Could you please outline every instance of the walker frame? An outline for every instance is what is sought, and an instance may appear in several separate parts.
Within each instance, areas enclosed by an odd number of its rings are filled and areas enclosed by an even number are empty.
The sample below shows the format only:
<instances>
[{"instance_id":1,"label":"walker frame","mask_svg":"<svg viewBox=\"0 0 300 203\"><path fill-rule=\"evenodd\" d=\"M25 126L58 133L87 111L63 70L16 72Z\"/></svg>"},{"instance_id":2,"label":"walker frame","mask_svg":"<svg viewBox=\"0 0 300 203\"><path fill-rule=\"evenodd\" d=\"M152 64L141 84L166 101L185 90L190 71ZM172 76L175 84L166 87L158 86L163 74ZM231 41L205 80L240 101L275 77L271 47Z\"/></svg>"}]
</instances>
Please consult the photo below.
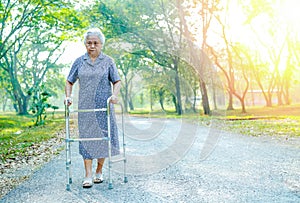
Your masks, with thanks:
<instances>
[{"instance_id":1,"label":"walker frame","mask_svg":"<svg viewBox=\"0 0 300 203\"><path fill-rule=\"evenodd\" d=\"M124 183L127 183L128 181L126 174L126 162L127 162L126 158L125 147L126 149L125 138L124 113L122 103L117 103L121 106L122 128L123 155L122 157L118 159L112 160L111 149L111 128L110 119L111 106L110 108L111 102L110 103L111 98L110 96L107 100L107 108L91 109L70 110L69 105L67 105L67 101L65 101L65 122L66 132L65 140L66 162L66 175L67 181L66 186L66 190L69 191L71 190L72 179L71 174L71 142L88 141L108 141L108 189L113 189L113 187L111 173L113 163L115 163L123 161L124 163ZM99 111L106 111L107 113L108 136L107 137L97 138L79 138L75 139L71 138L70 133L70 113L89 112L96 112Z\"/></svg>"}]
</instances>

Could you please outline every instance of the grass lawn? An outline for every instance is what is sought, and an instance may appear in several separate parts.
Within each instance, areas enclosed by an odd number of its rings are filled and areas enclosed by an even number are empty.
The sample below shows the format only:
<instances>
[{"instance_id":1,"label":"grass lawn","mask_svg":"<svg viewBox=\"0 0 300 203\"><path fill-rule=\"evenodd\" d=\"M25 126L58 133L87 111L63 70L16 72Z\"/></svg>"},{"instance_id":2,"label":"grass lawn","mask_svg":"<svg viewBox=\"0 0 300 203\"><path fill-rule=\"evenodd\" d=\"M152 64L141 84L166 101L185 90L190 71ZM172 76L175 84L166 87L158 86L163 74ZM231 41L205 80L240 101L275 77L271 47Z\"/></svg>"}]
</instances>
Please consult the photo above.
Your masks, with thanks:
<instances>
[{"instance_id":1,"label":"grass lawn","mask_svg":"<svg viewBox=\"0 0 300 203\"><path fill-rule=\"evenodd\" d=\"M197 122L204 125L209 126L212 120L217 123L220 129L252 136L272 136L295 137L300 137L300 104L298 105L284 106L271 108L263 107L247 108L247 113L242 114L240 109L229 111L223 111L219 110L213 111L213 116L206 116L199 113L189 113L179 116L170 111L166 112L150 112L143 110L139 110L134 112L130 112L131 115L136 116L177 118L181 118L193 122ZM8 159L13 159L18 156L26 156L27 152L34 146L57 136L57 132L62 132L65 128L65 124L64 115L61 113L56 113L53 118L51 114L46 121L46 125L42 126L34 126L34 118L27 116L18 116L13 113L1 113L0 118L0 161L4 162Z\"/></svg>"},{"instance_id":2,"label":"grass lawn","mask_svg":"<svg viewBox=\"0 0 300 203\"><path fill-rule=\"evenodd\" d=\"M42 126L34 126L34 118L27 116L19 116L13 113L3 113L0 116L0 162L9 159L13 159L17 156L26 156L26 152L32 147L36 144L46 141L57 136L57 132L62 130L65 128L65 124L63 115L56 114L55 116L50 115L46 121L46 125Z\"/></svg>"},{"instance_id":3,"label":"grass lawn","mask_svg":"<svg viewBox=\"0 0 300 203\"><path fill-rule=\"evenodd\" d=\"M239 133L247 135L256 136L282 136L286 138L291 137L300 137L300 104L295 105L286 106L268 107L255 107L246 109L247 113L242 114L240 110L228 111L221 113L226 116L215 116L222 121L222 129ZM217 114L221 114L218 111Z\"/></svg>"},{"instance_id":4,"label":"grass lawn","mask_svg":"<svg viewBox=\"0 0 300 203\"><path fill-rule=\"evenodd\" d=\"M158 112L156 113L150 113L144 110L136 111L131 113L131 115L140 116L164 117L173 118L182 118L194 122L196 121L202 124L207 126L211 124L212 118L216 124L217 123L218 128L224 130L239 133L246 135L255 136L273 136L296 137L300 137L300 104L295 105L286 106L270 107L247 107L246 109L247 113L241 113L241 109L231 110L233 111L217 110L213 110L212 116L206 116L199 113L192 113L186 114L179 116L174 113L169 112L167 113Z\"/></svg>"}]
</instances>

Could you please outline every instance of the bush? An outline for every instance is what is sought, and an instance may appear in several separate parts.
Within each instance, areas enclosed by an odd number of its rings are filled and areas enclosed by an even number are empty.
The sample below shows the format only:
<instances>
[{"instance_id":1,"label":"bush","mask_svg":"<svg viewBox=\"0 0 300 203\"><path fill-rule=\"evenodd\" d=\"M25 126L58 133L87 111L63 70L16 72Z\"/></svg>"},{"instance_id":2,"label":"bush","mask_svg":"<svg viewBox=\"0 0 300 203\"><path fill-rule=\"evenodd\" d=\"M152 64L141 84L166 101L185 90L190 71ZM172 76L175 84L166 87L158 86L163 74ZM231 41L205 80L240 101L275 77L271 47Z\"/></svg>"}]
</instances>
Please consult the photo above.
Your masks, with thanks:
<instances>
[{"instance_id":1,"label":"bush","mask_svg":"<svg viewBox=\"0 0 300 203\"><path fill-rule=\"evenodd\" d=\"M49 103L48 104L48 100L52 95L46 90L45 89L44 85L39 86L41 87L37 87L31 91L28 92L29 96L33 94L33 98L32 103L30 109L31 112L36 119L35 120L35 125L37 126L46 124L45 123L45 119L46 121L47 115L46 110L50 108L54 111L59 108L56 106L54 106Z\"/></svg>"}]
</instances>

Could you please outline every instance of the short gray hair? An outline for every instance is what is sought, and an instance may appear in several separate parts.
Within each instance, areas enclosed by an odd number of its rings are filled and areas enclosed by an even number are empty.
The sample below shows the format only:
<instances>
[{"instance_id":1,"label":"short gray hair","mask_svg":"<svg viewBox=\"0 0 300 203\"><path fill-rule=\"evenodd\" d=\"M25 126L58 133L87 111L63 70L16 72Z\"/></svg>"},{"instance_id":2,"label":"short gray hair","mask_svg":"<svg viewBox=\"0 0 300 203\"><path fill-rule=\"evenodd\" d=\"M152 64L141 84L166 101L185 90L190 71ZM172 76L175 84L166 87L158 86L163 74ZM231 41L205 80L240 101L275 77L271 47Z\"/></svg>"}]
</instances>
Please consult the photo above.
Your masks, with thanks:
<instances>
[{"instance_id":1,"label":"short gray hair","mask_svg":"<svg viewBox=\"0 0 300 203\"><path fill-rule=\"evenodd\" d=\"M84 35L84 43L86 43L87 37L92 36L97 36L99 38L102 45L103 47L105 42L105 37L104 35L99 28L92 28L88 30Z\"/></svg>"}]
</instances>

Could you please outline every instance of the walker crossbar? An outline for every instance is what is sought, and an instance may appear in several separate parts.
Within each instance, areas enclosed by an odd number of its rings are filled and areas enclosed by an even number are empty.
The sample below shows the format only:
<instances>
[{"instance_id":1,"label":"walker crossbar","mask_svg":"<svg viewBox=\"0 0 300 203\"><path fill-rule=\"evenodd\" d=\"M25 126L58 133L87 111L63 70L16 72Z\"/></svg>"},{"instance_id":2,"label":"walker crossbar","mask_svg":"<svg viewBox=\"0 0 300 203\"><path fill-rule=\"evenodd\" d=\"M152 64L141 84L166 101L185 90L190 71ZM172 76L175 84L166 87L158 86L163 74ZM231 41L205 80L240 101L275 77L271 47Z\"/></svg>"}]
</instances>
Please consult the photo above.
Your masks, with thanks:
<instances>
[{"instance_id":1,"label":"walker crossbar","mask_svg":"<svg viewBox=\"0 0 300 203\"><path fill-rule=\"evenodd\" d=\"M115 163L123 161L126 161L126 158L122 157L122 158L111 160L111 163Z\"/></svg>"},{"instance_id":2,"label":"walker crossbar","mask_svg":"<svg viewBox=\"0 0 300 203\"><path fill-rule=\"evenodd\" d=\"M102 108L98 109L83 109L73 110L69 110L70 113L81 112L96 112L103 111L107 111L107 108Z\"/></svg>"},{"instance_id":3,"label":"walker crossbar","mask_svg":"<svg viewBox=\"0 0 300 203\"><path fill-rule=\"evenodd\" d=\"M93 109L88 109L70 110L67 101L65 101L65 108L66 134L65 141L66 147L65 145L66 157L66 165L67 179L66 190L70 191L71 190L70 186L72 182L71 173L71 147L70 143L72 142L83 141L108 141L108 188L113 190L111 174L112 164L118 162L123 161L124 163L124 183L128 182L128 180L126 174L126 169L125 138L125 134L124 129L125 131L124 120L124 115L123 106L119 103L117 103L121 106L122 124L122 128L123 154L122 158L114 160L112 160L111 149L112 151L111 144L111 139L110 108L110 102L111 98L110 96L107 100L107 108ZM108 135L107 137L97 138L83 138L71 139L70 136L70 127L69 122L70 118L69 117L70 113L79 112L96 112L98 111L104 111L107 113Z\"/></svg>"},{"instance_id":4,"label":"walker crossbar","mask_svg":"<svg viewBox=\"0 0 300 203\"><path fill-rule=\"evenodd\" d=\"M70 142L85 141L104 141L102 140L108 141L108 137L103 137L101 138L85 138L71 139L65 139L66 142Z\"/></svg>"}]
</instances>

